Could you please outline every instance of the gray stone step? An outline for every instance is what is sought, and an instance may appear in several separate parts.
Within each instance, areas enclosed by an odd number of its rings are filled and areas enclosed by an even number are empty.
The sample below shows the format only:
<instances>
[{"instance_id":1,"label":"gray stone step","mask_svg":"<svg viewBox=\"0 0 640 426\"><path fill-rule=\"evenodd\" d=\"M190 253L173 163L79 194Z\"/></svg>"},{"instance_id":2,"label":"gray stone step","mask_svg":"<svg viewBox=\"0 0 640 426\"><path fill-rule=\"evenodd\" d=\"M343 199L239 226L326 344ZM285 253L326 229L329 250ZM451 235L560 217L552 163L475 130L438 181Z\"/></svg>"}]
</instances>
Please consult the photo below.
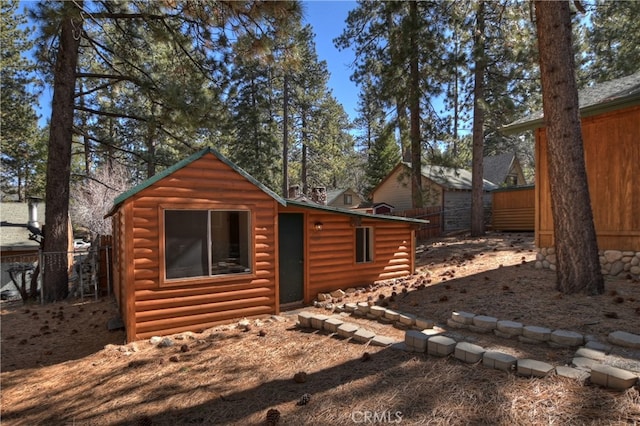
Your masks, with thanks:
<instances>
[{"instance_id":1,"label":"gray stone step","mask_svg":"<svg viewBox=\"0 0 640 426\"><path fill-rule=\"evenodd\" d=\"M568 378L577 380L582 383L584 383L590 378L590 374L586 371L574 368L567 366L557 366L556 369L556 374L560 376Z\"/></svg>"},{"instance_id":2,"label":"gray stone step","mask_svg":"<svg viewBox=\"0 0 640 426\"><path fill-rule=\"evenodd\" d=\"M298 322L300 326L301 327L306 328L310 328L311 326L311 319L314 315L310 312L306 311L303 311L298 314Z\"/></svg>"},{"instance_id":3,"label":"gray stone step","mask_svg":"<svg viewBox=\"0 0 640 426\"><path fill-rule=\"evenodd\" d=\"M375 333L371 331L364 328L360 328L356 331L355 331L352 337L352 340L357 342L360 343L366 343L373 339L376 335Z\"/></svg>"},{"instance_id":4,"label":"gray stone step","mask_svg":"<svg viewBox=\"0 0 640 426\"><path fill-rule=\"evenodd\" d=\"M384 316L386 318L392 321L398 321L400 314L394 310L386 309Z\"/></svg>"},{"instance_id":5,"label":"gray stone step","mask_svg":"<svg viewBox=\"0 0 640 426\"><path fill-rule=\"evenodd\" d=\"M618 390L625 390L633 387L638 380L638 376L626 370L606 365L599 364L594 366L591 371L591 382L599 385Z\"/></svg>"},{"instance_id":6,"label":"gray stone step","mask_svg":"<svg viewBox=\"0 0 640 426\"><path fill-rule=\"evenodd\" d=\"M455 340L445 336L440 335L436 335L428 339L427 346L427 351L429 355L440 356L447 356L453 353L455 349L456 344Z\"/></svg>"},{"instance_id":7,"label":"gray stone step","mask_svg":"<svg viewBox=\"0 0 640 426\"><path fill-rule=\"evenodd\" d=\"M518 322L510 321L507 320L497 321L496 330L507 335L512 336L517 336L522 334L523 324Z\"/></svg>"},{"instance_id":8,"label":"gray stone step","mask_svg":"<svg viewBox=\"0 0 640 426\"><path fill-rule=\"evenodd\" d=\"M543 377L547 376L550 372L554 370L554 367L550 364L540 361L529 359L522 359L517 361L517 373L524 376Z\"/></svg>"},{"instance_id":9,"label":"gray stone step","mask_svg":"<svg viewBox=\"0 0 640 426\"><path fill-rule=\"evenodd\" d=\"M589 340L585 345L586 348L595 350L607 353L611 351L612 349L611 345L606 344L598 341L596 340Z\"/></svg>"},{"instance_id":10,"label":"gray stone step","mask_svg":"<svg viewBox=\"0 0 640 426\"><path fill-rule=\"evenodd\" d=\"M466 342L460 342L456 344L454 354L455 358L468 363L475 363L481 361L485 350L483 347Z\"/></svg>"},{"instance_id":11,"label":"gray stone step","mask_svg":"<svg viewBox=\"0 0 640 426\"><path fill-rule=\"evenodd\" d=\"M487 367L509 372L515 367L517 360L514 356L504 353L497 351L488 351L483 354L483 365L487 366Z\"/></svg>"},{"instance_id":12,"label":"gray stone step","mask_svg":"<svg viewBox=\"0 0 640 426\"><path fill-rule=\"evenodd\" d=\"M396 340L389 337L388 336L376 335L371 341L371 345L385 347L389 346L396 343Z\"/></svg>"},{"instance_id":13,"label":"gray stone step","mask_svg":"<svg viewBox=\"0 0 640 426\"><path fill-rule=\"evenodd\" d=\"M404 343L412 350L418 352L425 352L427 347L427 343L429 336L419 331L413 330L409 330L405 332L405 338Z\"/></svg>"},{"instance_id":14,"label":"gray stone step","mask_svg":"<svg viewBox=\"0 0 640 426\"><path fill-rule=\"evenodd\" d=\"M357 310L364 314L367 314L370 310L370 306L368 302L361 302L357 303Z\"/></svg>"},{"instance_id":15,"label":"gray stone step","mask_svg":"<svg viewBox=\"0 0 640 426\"><path fill-rule=\"evenodd\" d=\"M478 327L483 329L494 330L497 325L498 319L493 317L482 315L478 315L473 317L472 322L473 322L473 326Z\"/></svg>"},{"instance_id":16,"label":"gray stone step","mask_svg":"<svg viewBox=\"0 0 640 426\"><path fill-rule=\"evenodd\" d=\"M435 322L432 320L425 319L421 318L416 318L415 323L415 327L418 329L429 329L434 327Z\"/></svg>"},{"instance_id":17,"label":"gray stone step","mask_svg":"<svg viewBox=\"0 0 640 426\"><path fill-rule=\"evenodd\" d=\"M607 355L603 352L598 350L591 349L586 347L582 347L577 350L575 354L576 357L582 357L587 358L598 361L602 361L606 356Z\"/></svg>"},{"instance_id":18,"label":"gray stone step","mask_svg":"<svg viewBox=\"0 0 640 426\"><path fill-rule=\"evenodd\" d=\"M350 313L354 312L357 308L357 304L352 302L348 303L347 302L344 306L344 310L349 313Z\"/></svg>"},{"instance_id":19,"label":"gray stone step","mask_svg":"<svg viewBox=\"0 0 640 426\"><path fill-rule=\"evenodd\" d=\"M324 327L324 323L329 317L325 315L321 314L313 314L310 319L311 323L311 327L318 330L322 330Z\"/></svg>"},{"instance_id":20,"label":"gray stone step","mask_svg":"<svg viewBox=\"0 0 640 426\"><path fill-rule=\"evenodd\" d=\"M590 358L580 357L574 357L572 360L572 364L575 368L586 371L590 371L595 365L599 364L599 361Z\"/></svg>"},{"instance_id":21,"label":"gray stone step","mask_svg":"<svg viewBox=\"0 0 640 426\"><path fill-rule=\"evenodd\" d=\"M324 321L323 328L327 331L331 333L333 333L337 332L338 327L344 323L344 321L338 318L334 317L330 317Z\"/></svg>"},{"instance_id":22,"label":"gray stone step","mask_svg":"<svg viewBox=\"0 0 640 426\"><path fill-rule=\"evenodd\" d=\"M640 348L640 335L630 333L622 331L616 331L608 334L608 341L613 344L625 347L634 348Z\"/></svg>"},{"instance_id":23,"label":"gray stone step","mask_svg":"<svg viewBox=\"0 0 640 426\"><path fill-rule=\"evenodd\" d=\"M547 341L550 339L551 331L549 328L534 326L523 326L522 336L526 338L531 339L538 341Z\"/></svg>"},{"instance_id":24,"label":"gray stone step","mask_svg":"<svg viewBox=\"0 0 640 426\"><path fill-rule=\"evenodd\" d=\"M452 319L447 319L447 326L451 328L458 329L468 329L473 326L471 325L458 322Z\"/></svg>"},{"instance_id":25,"label":"gray stone step","mask_svg":"<svg viewBox=\"0 0 640 426\"><path fill-rule=\"evenodd\" d=\"M383 316L386 310L384 307L378 306L371 306L370 309L369 313L375 317L378 318Z\"/></svg>"},{"instance_id":26,"label":"gray stone step","mask_svg":"<svg viewBox=\"0 0 640 426\"><path fill-rule=\"evenodd\" d=\"M579 346L584 343L584 336L581 334L576 332L563 330L554 330L550 336L549 341L555 343L559 345L568 347Z\"/></svg>"},{"instance_id":27,"label":"gray stone step","mask_svg":"<svg viewBox=\"0 0 640 426\"><path fill-rule=\"evenodd\" d=\"M453 312L452 313L451 320L455 321L455 322L467 325L473 324L473 319L475 316L475 314L462 311L455 311Z\"/></svg>"},{"instance_id":28,"label":"gray stone step","mask_svg":"<svg viewBox=\"0 0 640 426\"><path fill-rule=\"evenodd\" d=\"M416 316L415 315L407 314L400 314L399 317L399 322L410 327L414 325L416 320Z\"/></svg>"},{"instance_id":29,"label":"gray stone step","mask_svg":"<svg viewBox=\"0 0 640 426\"><path fill-rule=\"evenodd\" d=\"M352 337L354 333L359 329L358 325L351 323L346 322L344 323L338 327L337 332L339 336L344 338L348 338Z\"/></svg>"}]
</instances>

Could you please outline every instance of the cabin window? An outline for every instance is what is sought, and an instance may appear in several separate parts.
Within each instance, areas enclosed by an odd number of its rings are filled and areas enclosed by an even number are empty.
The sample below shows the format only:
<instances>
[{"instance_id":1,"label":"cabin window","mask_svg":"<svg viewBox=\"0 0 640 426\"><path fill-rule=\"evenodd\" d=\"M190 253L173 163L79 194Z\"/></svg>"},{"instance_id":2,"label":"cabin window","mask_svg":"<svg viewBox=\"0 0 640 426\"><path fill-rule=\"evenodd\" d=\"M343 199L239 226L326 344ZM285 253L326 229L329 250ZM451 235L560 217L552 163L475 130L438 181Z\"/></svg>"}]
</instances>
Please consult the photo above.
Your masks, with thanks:
<instances>
[{"instance_id":1,"label":"cabin window","mask_svg":"<svg viewBox=\"0 0 640 426\"><path fill-rule=\"evenodd\" d=\"M352 205L352 195L350 194L344 194L344 200L343 198L344 204L345 205Z\"/></svg>"},{"instance_id":2,"label":"cabin window","mask_svg":"<svg viewBox=\"0 0 640 426\"><path fill-rule=\"evenodd\" d=\"M362 263L371 262L373 258L373 228L369 227L357 227L355 230L355 236L356 258L355 256L356 263Z\"/></svg>"},{"instance_id":3,"label":"cabin window","mask_svg":"<svg viewBox=\"0 0 640 426\"><path fill-rule=\"evenodd\" d=\"M251 248L250 211L220 210L165 210L165 251L166 279L177 279L246 273L251 273L250 246Z\"/></svg>"}]
</instances>

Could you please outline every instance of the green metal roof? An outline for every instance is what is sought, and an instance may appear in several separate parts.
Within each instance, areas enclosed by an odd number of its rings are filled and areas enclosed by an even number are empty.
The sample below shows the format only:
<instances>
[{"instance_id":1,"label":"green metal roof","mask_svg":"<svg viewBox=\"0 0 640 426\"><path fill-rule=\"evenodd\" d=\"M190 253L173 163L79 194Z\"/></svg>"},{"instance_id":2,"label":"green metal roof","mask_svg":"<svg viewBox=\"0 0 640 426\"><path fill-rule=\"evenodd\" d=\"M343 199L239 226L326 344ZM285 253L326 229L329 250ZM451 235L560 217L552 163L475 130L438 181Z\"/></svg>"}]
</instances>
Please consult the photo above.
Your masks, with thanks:
<instances>
[{"instance_id":1,"label":"green metal roof","mask_svg":"<svg viewBox=\"0 0 640 426\"><path fill-rule=\"evenodd\" d=\"M146 180L115 198L113 207L105 217L111 216L123 202L138 193L154 184L164 178L185 167L209 153L213 154L216 157L252 183L283 206L286 205L286 201L254 178L248 173L239 167L213 148L208 147L186 158L161 172Z\"/></svg>"},{"instance_id":2,"label":"green metal roof","mask_svg":"<svg viewBox=\"0 0 640 426\"><path fill-rule=\"evenodd\" d=\"M581 118L600 114L640 104L640 71L628 76L602 83L580 90L578 94ZM512 134L543 127L545 126L543 114L543 111L537 111L510 124L503 126L502 129L505 133Z\"/></svg>"},{"instance_id":3,"label":"green metal roof","mask_svg":"<svg viewBox=\"0 0 640 426\"><path fill-rule=\"evenodd\" d=\"M431 223L427 220L396 216L372 214L349 209L345 209L336 207L318 204L314 202L310 202L291 200L287 200L287 206L295 206L334 213L352 216L363 217L379 220L383 220L405 222L420 224L426 224Z\"/></svg>"},{"instance_id":4,"label":"green metal roof","mask_svg":"<svg viewBox=\"0 0 640 426\"><path fill-rule=\"evenodd\" d=\"M214 149L209 147L202 150L175 164L115 198L113 207L105 217L111 216L121 204L131 197L166 177L199 159L209 152L214 155L221 161L240 174L279 203L284 206L290 205L353 216L372 218L378 220L387 220L423 224L429 223L429 221L418 219L393 216L377 215L334 207L317 204L313 202L309 202L290 200L286 200L276 194Z\"/></svg>"}]
</instances>

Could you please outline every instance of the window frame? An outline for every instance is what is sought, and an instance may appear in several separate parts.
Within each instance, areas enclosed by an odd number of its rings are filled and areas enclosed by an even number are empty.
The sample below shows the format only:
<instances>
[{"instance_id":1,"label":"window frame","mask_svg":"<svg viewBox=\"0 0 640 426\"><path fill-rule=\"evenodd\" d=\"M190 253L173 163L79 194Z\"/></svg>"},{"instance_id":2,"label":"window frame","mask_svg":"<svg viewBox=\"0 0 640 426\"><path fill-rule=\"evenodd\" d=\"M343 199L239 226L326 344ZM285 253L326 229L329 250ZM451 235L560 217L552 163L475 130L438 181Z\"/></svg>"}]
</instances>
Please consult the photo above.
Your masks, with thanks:
<instances>
[{"instance_id":1,"label":"window frame","mask_svg":"<svg viewBox=\"0 0 640 426\"><path fill-rule=\"evenodd\" d=\"M349 206L351 206L353 203L353 199L352 194L343 194L343 204Z\"/></svg>"},{"instance_id":2,"label":"window frame","mask_svg":"<svg viewBox=\"0 0 640 426\"><path fill-rule=\"evenodd\" d=\"M219 203L190 203L188 204L162 204L158 205L159 248L158 253L159 259L159 287L167 287L193 285L208 283L242 281L250 280L256 278L256 267L255 238L256 216L255 209L252 205ZM170 211L179 210L206 211L209 213L208 223L206 231L208 236L209 249L208 247L209 271L211 266L211 232L212 228L211 211L243 211L248 213L249 228L247 233L248 239L248 266L251 270L250 272L210 275L193 277L167 278L166 261L166 255L165 251L166 245L165 211Z\"/></svg>"},{"instance_id":3,"label":"window frame","mask_svg":"<svg viewBox=\"0 0 640 426\"><path fill-rule=\"evenodd\" d=\"M354 230L354 262L356 265L360 265L372 263L375 261L375 248L374 227L370 226L356 226ZM358 251L358 230L363 230L366 232L362 234L364 238L363 245L362 243L363 250L368 250L368 254L369 260L367 260L365 252L361 253L364 260L359 260Z\"/></svg>"}]
</instances>

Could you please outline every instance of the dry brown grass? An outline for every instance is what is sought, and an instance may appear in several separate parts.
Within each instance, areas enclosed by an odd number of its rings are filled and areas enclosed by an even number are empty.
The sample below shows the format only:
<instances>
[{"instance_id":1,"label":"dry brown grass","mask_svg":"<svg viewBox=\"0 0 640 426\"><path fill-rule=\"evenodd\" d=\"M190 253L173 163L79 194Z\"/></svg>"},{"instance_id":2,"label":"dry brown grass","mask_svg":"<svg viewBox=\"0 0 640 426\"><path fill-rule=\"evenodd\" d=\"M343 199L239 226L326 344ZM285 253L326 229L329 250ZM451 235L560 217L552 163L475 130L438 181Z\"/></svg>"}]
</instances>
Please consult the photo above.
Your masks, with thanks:
<instances>
[{"instance_id":1,"label":"dry brown grass","mask_svg":"<svg viewBox=\"0 0 640 426\"><path fill-rule=\"evenodd\" d=\"M26 307L2 304L2 425L60 424L95 425L153 424L158 425L196 424L263 425L268 410L274 408L281 412L280 425L336 425L362 423L365 412L376 412L377 420L401 420L400 424L493 424L497 425L580 424L634 424L640 422L640 390L636 387L621 393L555 376L539 379L526 378L458 361L357 344L295 327L295 315L284 315L285 321L268 320L246 332L227 325L176 340L176 346L160 349L144 341L122 346L106 344L122 343L123 333L107 333L104 322L116 312L111 300ZM569 329L601 337L614 330L637 331L640 320L636 310L640 305L639 283L627 279L607 280L607 294L599 297L561 296L553 290L553 272L534 270L530 235L493 235L480 240L452 239L446 245L434 244L420 257L421 273L412 280L388 285L350 298L354 301L391 294L393 284L399 294L391 304L396 308L444 323L454 309L481 313L528 324ZM570 358L571 352L465 332L464 337L484 346L507 351L521 357L538 357L560 366ZM361 319L349 318L383 334L402 339L403 331ZM414 291L414 281L431 278L428 288ZM312 396L307 406L295 405L304 392ZM295 373L306 372L306 382L293 381ZM53 318L53 312L65 311L64 319ZM370 354L370 360L362 361L364 352ZM403 284L410 290L402 297Z\"/></svg>"}]
</instances>

